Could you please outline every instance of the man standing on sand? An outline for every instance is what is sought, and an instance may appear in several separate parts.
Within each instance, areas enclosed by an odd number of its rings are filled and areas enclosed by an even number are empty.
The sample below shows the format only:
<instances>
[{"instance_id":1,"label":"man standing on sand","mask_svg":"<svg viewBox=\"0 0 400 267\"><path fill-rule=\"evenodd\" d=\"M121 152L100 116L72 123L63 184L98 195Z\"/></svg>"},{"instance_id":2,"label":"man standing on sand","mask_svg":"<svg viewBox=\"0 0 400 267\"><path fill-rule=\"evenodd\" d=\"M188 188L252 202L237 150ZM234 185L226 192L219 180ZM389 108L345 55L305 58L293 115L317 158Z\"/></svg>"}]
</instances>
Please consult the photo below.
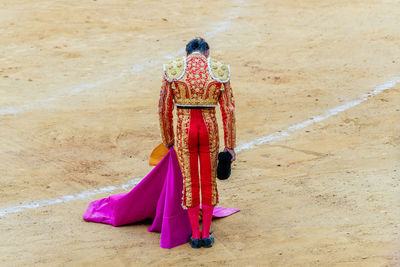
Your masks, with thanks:
<instances>
[{"instance_id":1,"label":"man standing on sand","mask_svg":"<svg viewBox=\"0 0 400 267\"><path fill-rule=\"evenodd\" d=\"M183 177L183 207L188 209L189 218L192 230L191 244L192 248L212 247L214 238L210 231L212 216L214 207L218 202L218 194L216 180L217 159L219 150L218 124L215 115L215 108L219 102L222 115L224 132L225 151L229 152L232 156L232 161L236 159L234 150L236 136L233 93L230 84L230 70L228 66L209 57L209 45L201 38L195 38L186 45L186 57L176 59L164 65L164 76L161 89L159 105L159 116L162 139L165 146L169 147L174 145L176 150ZM177 127L175 139L173 127L173 109L175 104L177 108ZM202 206L203 224L201 234L199 227L200 193ZM200 180L199 177L199 163L200 165Z\"/></svg>"}]
</instances>

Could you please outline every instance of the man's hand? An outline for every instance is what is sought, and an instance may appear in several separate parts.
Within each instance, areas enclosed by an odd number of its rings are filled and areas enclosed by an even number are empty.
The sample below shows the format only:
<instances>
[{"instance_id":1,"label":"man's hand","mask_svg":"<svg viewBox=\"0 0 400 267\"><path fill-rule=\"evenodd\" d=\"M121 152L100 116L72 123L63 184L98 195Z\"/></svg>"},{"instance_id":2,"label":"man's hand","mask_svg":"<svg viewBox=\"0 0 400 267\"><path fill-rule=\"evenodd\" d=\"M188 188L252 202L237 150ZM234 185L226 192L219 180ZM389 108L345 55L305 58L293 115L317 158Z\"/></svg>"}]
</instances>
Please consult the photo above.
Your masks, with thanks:
<instances>
[{"instance_id":1,"label":"man's hand","mask_svg":"<svg viewBox=\"0 0 400 267\"><path fill-rule=\"evenodd\" d=\"M169 149L170 148L173 146L174 146L174 141L171 142L171 143L167 145L165 144L163 145Z\"/></svg>"},{"instance_id":2,"label":"man's hand","mask_svg":"<svg viewBox=\"0 0 400 267\"><path fill-rule=\"evenodd\" d=\"M234 150L232 149L226 148L225 146L224 152L228 152L230 153L232 157L231 162L235 161L236 157L236 154Z\"/></svg>"}]
</instances>

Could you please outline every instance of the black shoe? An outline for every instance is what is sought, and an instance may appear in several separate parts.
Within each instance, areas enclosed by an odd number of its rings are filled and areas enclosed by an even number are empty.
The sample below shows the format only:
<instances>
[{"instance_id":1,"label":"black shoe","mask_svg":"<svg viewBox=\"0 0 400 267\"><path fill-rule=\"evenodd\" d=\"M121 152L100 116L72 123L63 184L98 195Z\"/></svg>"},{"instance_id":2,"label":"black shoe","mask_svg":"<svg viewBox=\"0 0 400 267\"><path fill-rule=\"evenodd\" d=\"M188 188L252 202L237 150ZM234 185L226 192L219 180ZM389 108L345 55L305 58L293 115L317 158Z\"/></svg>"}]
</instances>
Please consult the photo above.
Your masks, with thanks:
<instances>
[{"instance_id":1,"label":"black shoe","mask_svg":"<svg viewBox=\"0 0 400 267\"><path fill-rule=\"evenodd\" d=\"M206 238L203 238L202 240L202 244L204 248L211 248L213 246L214 242L214 237L212 233L210 233L210 236Z\"/></svg>"},{"instance_id":2,"label":"black shoe","mask_svg":"<svg viewBox=\"0 0 400 267\"><path fill-rule=\"evenodd\" d=\"M202 244L202 239L193 239L191 234L190 239L190 244L192 248L201 248Z\"/></svg>"}]
</instances>

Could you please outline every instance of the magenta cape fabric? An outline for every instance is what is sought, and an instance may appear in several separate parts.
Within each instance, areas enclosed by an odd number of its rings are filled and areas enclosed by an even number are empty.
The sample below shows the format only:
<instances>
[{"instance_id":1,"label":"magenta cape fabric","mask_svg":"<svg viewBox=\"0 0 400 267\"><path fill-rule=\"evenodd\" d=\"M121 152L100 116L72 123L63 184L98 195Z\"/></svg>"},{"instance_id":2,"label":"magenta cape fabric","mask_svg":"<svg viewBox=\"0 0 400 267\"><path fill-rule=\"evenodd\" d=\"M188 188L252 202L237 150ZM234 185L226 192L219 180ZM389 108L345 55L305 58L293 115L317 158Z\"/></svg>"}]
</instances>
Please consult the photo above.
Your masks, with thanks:
<instances>
[{"instance_id":1,"label":"magenta cape fabric","mask_svg":"<svg viewBox=\"0 0 400 267\"><path fill-rule=\"evenodd\" d=\"M175 151L172 147L167 154L161 161L145 178L129 192L113 195L102 199L96 200L90 203L83 217L84 221L89 221L110 224L114 226L119 226L142 221L146 219L154 219L152 224L147 230L151 232L161 232L160 246L163 248L171 248L185 243L189 241L191 230L187 211L181 207L182 197L183 179ZM213 214L214 217L226 217L240 210L216 207Z\"/></svg>"}]
</instances>

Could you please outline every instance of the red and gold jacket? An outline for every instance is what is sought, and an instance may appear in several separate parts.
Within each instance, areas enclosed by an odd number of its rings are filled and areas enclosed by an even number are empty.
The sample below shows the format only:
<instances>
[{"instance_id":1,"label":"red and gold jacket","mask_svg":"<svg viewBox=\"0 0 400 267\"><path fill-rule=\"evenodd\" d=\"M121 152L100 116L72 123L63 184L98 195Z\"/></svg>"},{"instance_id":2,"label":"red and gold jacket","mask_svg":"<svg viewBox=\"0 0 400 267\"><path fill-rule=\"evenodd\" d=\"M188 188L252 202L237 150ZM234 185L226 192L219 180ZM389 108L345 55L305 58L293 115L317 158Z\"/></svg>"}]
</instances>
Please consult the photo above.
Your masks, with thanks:
<instances>
[{"instance_id":1,"label":"red and gold jacket","mask_svg":"<svg viewBox=\"0 0 400 267\"><path fill-rule=\"evenodd\" d=\"M164 72L160 96L159 107L159 114L160 126L163 143L168 146L174 142L173 117L173 111L174 105L184 107L216 107L219 103L222 115L224 132L225 147L234 149L236 139L235 116L234 112L235 106L233 94L230 84L230 71L229 66L210 58L207 58L199 53L195 52L185 57L176 59L163 66Z\"/></svg>"}]
</instances>

